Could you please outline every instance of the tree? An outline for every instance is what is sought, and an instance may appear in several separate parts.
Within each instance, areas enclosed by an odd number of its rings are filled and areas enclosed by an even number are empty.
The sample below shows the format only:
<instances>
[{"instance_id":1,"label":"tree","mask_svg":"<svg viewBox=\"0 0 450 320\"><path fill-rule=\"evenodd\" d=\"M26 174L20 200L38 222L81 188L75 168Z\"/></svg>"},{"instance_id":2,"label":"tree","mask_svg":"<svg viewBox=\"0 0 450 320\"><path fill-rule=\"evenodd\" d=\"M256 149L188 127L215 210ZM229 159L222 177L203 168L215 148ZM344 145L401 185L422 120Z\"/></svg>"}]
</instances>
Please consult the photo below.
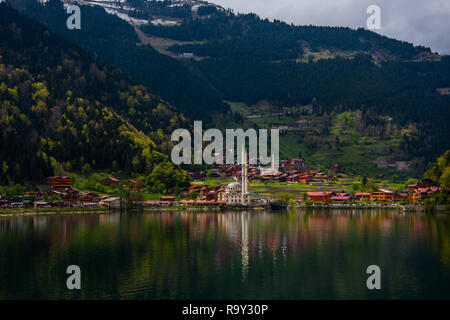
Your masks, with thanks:
<instances>
[{"instance_id":1,"label":"tree","mask_svg":"<svg viewBox=\"0 0 450 320\"><path fill-rule=\"evenodd\" d=\"M179 196L181 194L181 190L179 186L177 185L176 185L174 190L174 194L177 196Z\"/></svg>"},{"instance_id":2,"label":"tree","mask_svg":"<svg viewBox=\"0 0 450 320\"><path fill-rule=\"evenodd\" d=\"M410 180L409 178L405 184L405 188L406 188L410 185L413 185L418 183L418 180L417 179L413 179L411 178Z\"/></svg>"},{"instance_id":3,"label":"tree","mask_svg":"<svg viewBox=\"0 0 450 320\"><path fill-rule=\"evenodd\" d=\"M25 194L26 188L23 186L19 184L17 184L9 188L6 188L5 192L7 195L16 196L20 196Z\"/></svg>"},{"instance_id":4,"label":"tree","mask_svg":"<svg viewBox=\"0 0 450 320\"><path fill-rule=\"evenodd\" d=\"M448 188L450 188L450 166L447 166L443 173L442 174L439 181L442 186Z\"/></svg>"},{"instance_id":5,"label":"tree","mask_svg":"<svg viewBox=\"0 0 450 320\"><path fill-rule=\"evenodd\" d=\"M173 188L176 186L182 187L190 185L190 177L185 170L178 169L170 162L166 161L155 165L152 171L146 178L146 184L148 189L153 192L157 192L164 193L160 191L162 191Z\"/></svg>"},{"instance_id":6,"label":"tree","mask_svg":"<svg viewBox=\"0 0 450 320\"><path fill-rule=\"evenodd\" d=\"M366 176L363 176L361 182L362 187L364 187L364 189L367 185L368 180Z\"/></svg>"},{"instance_id":7,"label":"tree","mask_svg":"<svg viewBox=\"0 0 450 320\"><path fill-rule=\"evenodd\" d=\"M139 191L145 188L145 177L140 177L136 179L135 190L138 191Z\"/></svg>"},{"instance_id":8,"label":"tree","mask_svg":"<svg viewBox=\"0 0 450 320\"><path fill-rule=\"evenodd\" d=\"M92 169L90 164L85 164L82 166L82 170L81 170L84 175L88 175L92 173Z\"/></svg>"},{"instance_id":9,"label":"tree","mask_svg":"<svg viewBox=\"0 0 450 320\"><path fill-rule=\"evenodd\" d=\"M440 184L445 187L450 187L449 181L450 169L450 150L447 150L444 154L437 158L436 162L434 164L430 169L425 172L424 177Z\"/></svg>"},{"instance_id":10,"label":"tree","mask_svg":"<svg viewBox=\"0 0 450 320\"><path fill-rule=\"evenodd\" d=\"M194 191L189 194L189 199L196 200L198 197L198 192L196 191Z\"/></svg>"},{"instance_id":11,"label":"tree","mask_svg":"<svg viewBox=\"0 0 450 320\"><path fill-rule=\"evenodd\" d=\"M288 202L292 199L294 199L293 196L288 193L284 194L283 196L279 197L279 200L283 202Z\"/></svg>"}]
</instances>

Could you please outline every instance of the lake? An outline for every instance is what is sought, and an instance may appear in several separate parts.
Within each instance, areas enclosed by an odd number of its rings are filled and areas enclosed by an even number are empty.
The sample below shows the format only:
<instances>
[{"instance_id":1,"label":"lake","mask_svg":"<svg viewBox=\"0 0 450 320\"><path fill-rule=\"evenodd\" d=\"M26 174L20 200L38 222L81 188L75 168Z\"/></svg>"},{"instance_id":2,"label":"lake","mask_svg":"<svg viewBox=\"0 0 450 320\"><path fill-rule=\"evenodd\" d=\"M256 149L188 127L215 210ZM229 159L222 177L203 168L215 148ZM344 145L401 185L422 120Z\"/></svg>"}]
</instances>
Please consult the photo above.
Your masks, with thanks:
<instances>
[{"instance_id":1,"label":"lake","mask_svg":"<svg viewBox=\"0 0 450 320\"><path fill-rule=\"evenodd\" d=\"M0 299L415 299L450 298L450 214L414 214L391 210L346 210L310 209L281 212L260 211L250 212L196 213L188 212L172 213L168 212L60 215L43 215L0 218ZM66 286L67 275L66 270L69 265L78 265L81 270L81 290L68 290ZM381 270L381 290L368 290L366 268L371 265L378 265Z\"/></svg>"}]
</instances>

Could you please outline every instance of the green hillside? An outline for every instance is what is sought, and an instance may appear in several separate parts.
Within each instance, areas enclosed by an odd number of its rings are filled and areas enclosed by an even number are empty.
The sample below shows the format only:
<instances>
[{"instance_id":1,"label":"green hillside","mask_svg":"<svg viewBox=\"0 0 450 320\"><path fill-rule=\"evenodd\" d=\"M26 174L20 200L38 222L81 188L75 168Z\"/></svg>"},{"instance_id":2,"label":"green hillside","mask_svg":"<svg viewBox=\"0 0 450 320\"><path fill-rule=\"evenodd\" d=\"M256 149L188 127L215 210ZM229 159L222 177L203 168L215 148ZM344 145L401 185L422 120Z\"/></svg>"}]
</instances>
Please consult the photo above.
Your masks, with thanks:
<instances>
[{"instance_id":1,"label":"green hillside","mask_svg":"<svg viewBox=\"0 0 450 320\"><path fill-rule=\"evenodd\" d=\"M244 103L227 102L232 110L242 116L236 122L227 124L231 126L241 126L247 128L280 128L280 153L282 159L297 158L303 158L309 164L316 168L328 169L338 164L342 171L352 174L373 176L383 174L394 176L420 175L422 171L420 159L410 157L402 151L408 142L408 138L417 134L417 129L413 126L399 126L388 117L359 110L325 113L321 114L319 110L313 110L320 107L317 103L290 108L275 106L266 101L262 101L256 105L248 106ZM393 161L403 163L407 166L399 169Z\"/></svg>"},{"instance_id":2,"label":"green hillside","mask_svg":"<svg viewBox=\"0 0 450 320\"><path fill-rule=\"evenodd\" d=\"M47 3L43 4L35 0L7 0L11 5L22 12L46 25L54 32L65 37L90 52L92 56L100 60L110 62L150 89L165 100L174 105L184 114L191 119L200 119L210 122L214 114L220 114L227 111L227 105L223 103L220 94L202 77L198 75L184 63L162 54L150 46L140 42L133 26L116 16L108 13L102 8L86 5L81 5L82 25L81 30L70 30L66 28L67 13L60 0L52 0ZM215 110L211 113L205 113L204 110Z\"/></svg>"},{"instance_id":3,"label":"green hillside","mask_svg":"<svg viewBox=\"0 0 450 320\"><path fill-rule=\"evenodd\" d=\"M371 136L382 135L386 132L362 133L357 137L368 140L371 145L358 145L358 153L354 143L339 146L341 149L335 156L345 163L353 158L356 166L364 159L365 147L374 153L370 162L382 158L413 161L418 171L424 171L428 164L450 146L450 97L446 88L450 88L450 58L433 53L430 49L385 37L371 31L339 27L299 26L260 18L254 14L238 14L211 4L198 11L194 10L192 1L180 6L172 1L154 1L132 0L117 5L116 14L126 14L145 23L130 24L100 7L106 5L98 2L94 7L82 5L83 26L81 30L69 30L64 26L67 16L58 0L42 5L33 0L9 0L28 15L46 24L53 30L76 42L99 58L108 60L173 104L191 120L202 119L217 127L236 124L242 116L235 107L233 113L222 100L244 103L248 113L255 113L252 107L265 101L274 108L300 109L315 100L320 107L311 111L319 119L326 115L360 112L374 123L381 122L388 117L390 122L399 129L390 142L371 141ZM287 156L302 154L310 155L311 159L328 160L330 155L321 149L326 141L310 143L307 149L296 143L301 136L284 139L286 145L281 146ZM338 134L340 141L356 140L349 131ZM194 59L183 59L178 56L182 53L194 53ZM335 139L332 132L327 132L321 139ZM154 20L172 22L168 25L149 23Z\"/></svg>"},{"instance_id":4,"label":"green hillside","mask_svg":"<svg viewBox=\"0 0 450 320\"><path fill-rule=\"evenodd\" d=\"M176 128L185 124L185 118L169 105L111 65L96 63L83 51L63 38L54 35L44 26L19 14L5 4L0 4L0 119L0 185L10 182L39 181L53 174L56 167L62 166L68 171L120 169L129 175L137 173L144 174L151 173L155 165L168 159L162 152L167 152L170 147L168 135Z\"/></svg>"}]
</instances>

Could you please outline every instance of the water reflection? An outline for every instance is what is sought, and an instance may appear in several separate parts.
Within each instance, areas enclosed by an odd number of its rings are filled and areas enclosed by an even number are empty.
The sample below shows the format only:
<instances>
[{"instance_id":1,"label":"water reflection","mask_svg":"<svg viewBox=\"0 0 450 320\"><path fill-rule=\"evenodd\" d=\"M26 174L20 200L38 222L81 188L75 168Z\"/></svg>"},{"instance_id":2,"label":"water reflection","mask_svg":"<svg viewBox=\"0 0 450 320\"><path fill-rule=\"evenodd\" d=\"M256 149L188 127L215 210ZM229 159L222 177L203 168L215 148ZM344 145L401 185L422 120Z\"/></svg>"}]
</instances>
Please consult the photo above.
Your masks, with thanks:
<instances>
[{"instance_id":1,"label":"water reflection","mask_svg":"<svg viewBox=\"0 0 450 320\"><path fill-rule=\"evenodd\" d=\"M249 214L245 213L241 215L241 251L242 269L242 273L243 281L244 279L245 281L248 270L249 258L249 251L248 230L248 215Z\"/></svg>"},{"instance_id":2,"label":"water reflection","mask_svg":"<svg viewBox=\"0 0 450 320\"><path fill-rule=\"evenodd\" d=\"M0 218L0 278L0 299L38 298L43 299L65 298L182 299L260 299L421 298L450 298L450 215L419 215L403 214L396 211L326 210L308 210L283 213L263 212L189 213L101 214ZM83 291L73 292L65 288L65 268L71 264L78 264L82 270ZM380 265L382 272L382 291L368 291L365 286L366 267L372 264Z\"/></svg>"}]
</instances>

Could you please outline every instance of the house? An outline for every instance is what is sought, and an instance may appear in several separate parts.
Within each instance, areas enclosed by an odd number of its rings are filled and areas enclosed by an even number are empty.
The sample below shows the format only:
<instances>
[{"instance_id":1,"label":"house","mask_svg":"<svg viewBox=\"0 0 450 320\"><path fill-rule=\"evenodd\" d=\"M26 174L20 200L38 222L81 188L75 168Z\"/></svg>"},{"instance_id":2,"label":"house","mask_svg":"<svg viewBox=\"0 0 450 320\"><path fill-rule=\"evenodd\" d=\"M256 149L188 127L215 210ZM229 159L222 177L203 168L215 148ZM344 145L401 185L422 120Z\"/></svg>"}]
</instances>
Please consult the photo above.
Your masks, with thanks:
<instances>
[{"instance_id":1,"label":"house","mask_svg":"<svg viewBox=\"0 0 450 320\"><path fill-rule=\"evenodd\" d=\"M34 207L37 208L47 208L51 207L49 203L44 201L35 201L34 203Z\"/></svg>"},{"instance_id":2,"label":"house","mask_svg":"<svg viewBox=\"0 0 450 320\"><path fill-rule=\"evenodd\" d=\"M410 169L410 164L406 161L398 161L396 162L397 170L402 171L410 171L411 167Z\"/></svg>"},{"instance_id":3,"label":"house","mask_svg":"<svg viewBox=\"0 0 450 320\"><path fill-rule=\"evenodd\" d=\"M309 176L299 176L298 178L298 182L302 184L308 184L312 182L314 180L313 177Z\"/></svg>"},{"instance_id":4,"label":"house","mask_svg":"<svg viewBox=\"0 0 450 320\"><path fill-rule=\"evenodd\" d=\"M187 59L192 59L194 58L194 54L192 53L183 53L182 56L182 58Z\"/></svg>"},{"instance_id":5,"label":"house","mask_svg":"<svg viewBox=\"0 0 450 320\"><path fill-rule=\"evenodd\" d=\"M330 199L331 202L341 203L345 203L350 201L351 200L351 196L349 195L334 195L336 196L331 196Z\"/></svg>"},{"instance_id":6,"label":"house","mask_svg":"<svg viewBox=\"0 0 450 320\"><path fill-rule=\"evenodd\" d=\"M79 198L79 202L84 203L97 203L101 200L99 195L93 192L91 192L80 196Z\"/></svg>"},{"instance_id":7,"label":"house","mask_svg":"<svg viewBox=\"0 0 450 320\"><path fill-rule=\"evenodd\" d=\"M409 195L407 194L409 193L400 193L396 195L394 199L396 201L403 201L407 199Z\"/></svg>"},{"instance_id":8,"label":"house","mask_svg":"<svg viewBox=\"0 0 450 320\"><path fill-rule=\"evenodd\" d=\"M174 203L175 201L175 197L171 196L161 196L160 199L161 202L165 202Z\"/></svg>"},{"instance_id":9,"label":"house","mask_svg":"<svg viewBox=\"0 0 450 320\"><path fill-rule=\"evenodd\" d=\"M107 178L106 178L102 181L102 185L109 187L110 186L118 186L119 182L119 180L111 177Z\"/></svg>"},{"instance_id":10,"label":"house","mask_svg":"<svg viewBox=\"0 0 450 320\"><path fill-rule=\"evenodd\" d=\"M81 196L80 195L79 202L84 203L90 203L94 202L94 197L88 194L85 194Z\"/></svg>"},{"instance_id":11,"label":"house","mask_svg":"<svg viewBox=\"0 0 450 320\"><path fill-rule=\"evenodd\" d=\"M115 208L115 209L123 207L122 206L122 199L119 197L110 197L112 198L105 199L100 201L100 205L109 209Z\"/></svg>"},{"instance_id":12,"label":"house","mask_svg":"<svg viewBox=\"0 0 450 320\"><path fill-rule=\"evenodd\" d=\"M301 170L304 166L305 161L302 159L293 159L291 160L283 160L282 162L282 166L283 170Z\"/></svg>"},{"instance_id":13,"label":"house","mask_svg":"<svg viewBox=\"0 0 450 320\"><path fill-rule=\"evenodd\" d=\"M415 202L425 199L432 196L433 194L438 192L441 191L441 188L435 187L432 187L428 188L418 188L409 193L410 198Z\"/></svg>"},{"instance_id":14,"label":"house","mask_svg":"<svg viewBox=\"0 0 450 320\"><path fill-rule=\"evenodd\" d=\"M380 160L376 160L375 162L377 166L377 168L388 168L388 162L384 159L378 159Z\"/></svg>"},{"instance_id":15,"label":"house","mask_svg":"<svg viewBox=\"0 0 450 320\"><path fill-rule=\"evenodd\" d=\"M308 173L303 173L296 176L294 181L302 184L307 184L311 183L314 179L314 177L312 173L310 172L306 172Z\"/></svg>"},{"instance_id":16,"label":"house","mask_svg":"<svg viewBox=\"0 0 450 320\"><path fill-rule=\"evenodd\" d=\"M287 126L288 128L292 130L297 129L297 130L301 128L302 128L303 124L299 121L297 121L295 122L289 123Z\"/></svg>"},{"instance_id":17,"label":"house","mask_svg":"<svg viewBox=\"0 0 450 320\"><path fill-rule=\"evenodd\" d=\"M76 190L72 189L68 189L65 193L60 196L60 197L63 201L73 203L77 203L79 202L80 192Z\"/></svg>"},{"instance_id":18,"label":"house","mask_svg":"<svg viewBox=\"0 0 450 320\"><path fill-rule=\"evenodd\" d=\"M207 193L205 198L207 199L205 200L212 201L217 201L218 199L219 191L217 190L212 190Z\"/></svg>"},{"instance_id":19,"label":"house","mask_svg":"<svg viewBox=\"0 0 450 320\"><path fill-rule=\"evenodd\" d=\"M206 175L204 171L200 171L198 172L189 172L187 173L191 176L192 180L196 181L197 180L204 180L206 177Z\"/></svg>"},{"instance_id":20,"label":"house","mask_svg":"<svg viewBox=\"0 0 450 320\"><path fill-rule=\"evenodd\" d=\"M136 180L128 180L123 183L125 189L129 190L130 189L134 189L137 183Z\"/></svg>"},{"instance_id":21,"label":"house","mask_svg":"<svg viewBox=\"0 0 450 320\"><path fill-rule=\"evenodd\" d=\"M62 189L71 188L72 186L72 180L70 177L64 176L63 177L57 176L51 176L53 177L48 177L47 180L48 185L53 189Z\"/></svg>"},{"instance_id":22,"label":"house","mask_svg":"<svg viewBox=\"0 0 450 320\"><path fill-rule=\"evenodd\" d=\"M334 174L340 172L341 170L341 168L339 164L335 164L330 171Z\"/></svg>"},{"instance_id":23,"label":"house","mask_svg":"<svg viewBox=\"0 0 450 320\"><path fill-rule=\"evenodd\" d=\"M412 201L417 202L427 197L427 192L424 192L423 189L419 188L410 192L409 195Z\"/></svg>"},{"instance_id":24,"label":"house","mask_svg":"<svg viewBox=\"0 0 450 320\"><path fill-rule=\"evenodd\" d=\"M423 182L421 183L420 183L408 185L408 193L412 192L417 189L422 188L430 188L435 186L434 183L430 182Z\"/></svg>"},{"instance_id":25,"label":"house","mask_svg":"<svg viewBox=\"0 0 450 320\"><path fill-rule=\"evenodd\" d=\"M354 200L359 201L370 200L370 193L358 192L359 193L355 193L354 198Z\"/></svg>"},{"instance_id":26,"label":"house","mask_svg":"<svg viewBox=\"0 0 450 320\"><path fill-rule=\"evenodd\" d=\"M440 187L436 187L432 181L423 181L423 182L415 184L408 185L408 196L415 202L417 202L423 199L427 198L437 192L441 191Z\"/></svg>"},{"instance_id":27,"label":"house","mask_svg":"<svg viewBox=\"0 0 450 320\"><path fill-rule=\"evenodd\" d=\"M308 199L311 201L317 201L328 202L331 200L332 192L308 192Z\"/></svg>"},{"instance_id":28,"label":"house","mask_svg":"<svg viewBox=\"0 0 450 320\"><path fill-rule=\"evenodd\" d=\"M393 191L386 189L377 189L379 190L372 191L370 194L370 201L393 201L395 197L395 193Z\"/></svg>"}]
</instances>

